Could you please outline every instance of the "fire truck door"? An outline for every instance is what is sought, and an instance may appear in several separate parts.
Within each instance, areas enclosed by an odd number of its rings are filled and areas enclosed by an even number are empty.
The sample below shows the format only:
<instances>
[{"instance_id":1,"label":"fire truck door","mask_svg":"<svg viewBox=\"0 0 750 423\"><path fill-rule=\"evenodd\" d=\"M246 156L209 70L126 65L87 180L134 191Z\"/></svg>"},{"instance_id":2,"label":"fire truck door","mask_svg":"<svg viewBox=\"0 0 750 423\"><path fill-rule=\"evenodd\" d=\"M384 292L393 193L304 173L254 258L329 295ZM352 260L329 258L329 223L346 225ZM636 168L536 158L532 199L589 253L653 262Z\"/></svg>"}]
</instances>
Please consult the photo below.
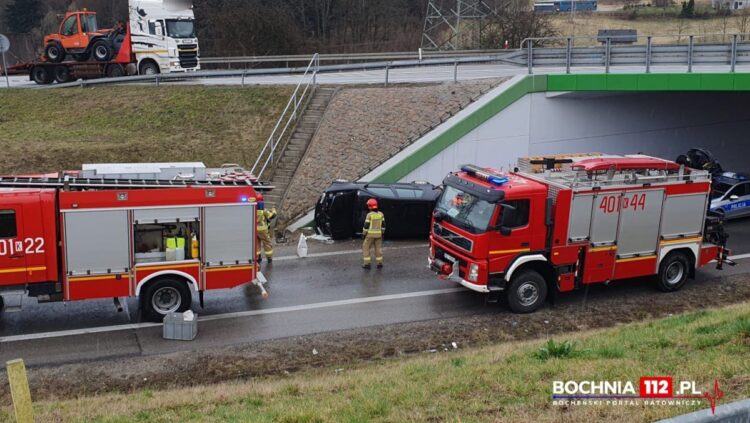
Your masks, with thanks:
<instances>
[{"instance_id":1,"label":"fire truck door","mask_svg":"<svg viewBox=\"0 0 750 423\"><path fill-rule=\"evenodd\" d=\"M22 216L22 205L5 203L0 206L0 286L5 285L23 284L27 282L27 270L25 250L23 240L24 238Z\"/></svg>"},{"instance_id":2,"label":"fire truck door","mask_svg":"<svg viewBox=\"0 0 750 423\"><path fill-rule=\"evenodd\" d=\"M593 199L589 240L591 244L584 259L584 266L583 283L590 283L604 282L610 280L613 276L617 245L617 233L620 210L619 206L622 192L605 192L595 194Z\"/></svg>"}]
</instances>

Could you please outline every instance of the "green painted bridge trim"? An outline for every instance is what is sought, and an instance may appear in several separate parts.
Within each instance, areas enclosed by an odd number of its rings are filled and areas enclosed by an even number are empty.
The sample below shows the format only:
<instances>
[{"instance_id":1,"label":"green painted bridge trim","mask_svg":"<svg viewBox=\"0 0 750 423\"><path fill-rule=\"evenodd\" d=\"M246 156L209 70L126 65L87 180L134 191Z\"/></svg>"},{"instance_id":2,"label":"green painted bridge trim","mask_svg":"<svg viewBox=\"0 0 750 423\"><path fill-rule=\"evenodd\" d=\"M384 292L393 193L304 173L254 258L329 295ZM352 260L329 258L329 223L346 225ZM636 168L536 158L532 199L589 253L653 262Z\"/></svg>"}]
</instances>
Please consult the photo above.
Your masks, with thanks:
<instances>
[{"instance_id":1,"label":"green painted bridge trim","mask_svg":"<svg viewBox=\"0 0 750 423\"><path fill-rule=\"evenodd\" d=\"M627 92L714 91L750 91L750 74L746 73L651 73L647 74L569 74L547 75L528 75L430 141L373 180L373 182L389 183L398 181L497 114L529 93L540 92L593 91Z\"/></svg>"},{"instance_id":2,"label":"green painted bridge trim","mask_svg":"<svg viewBox=\"0 0 750 423\"><path fill-rule=\"evenodd\" d=\"M636 91L640 92L703 91L750 91L750 74L746 73L651 73L647 74L575 74L547 75L547 91L608 91L629 92Z\"/></svg>"}]
</instances>

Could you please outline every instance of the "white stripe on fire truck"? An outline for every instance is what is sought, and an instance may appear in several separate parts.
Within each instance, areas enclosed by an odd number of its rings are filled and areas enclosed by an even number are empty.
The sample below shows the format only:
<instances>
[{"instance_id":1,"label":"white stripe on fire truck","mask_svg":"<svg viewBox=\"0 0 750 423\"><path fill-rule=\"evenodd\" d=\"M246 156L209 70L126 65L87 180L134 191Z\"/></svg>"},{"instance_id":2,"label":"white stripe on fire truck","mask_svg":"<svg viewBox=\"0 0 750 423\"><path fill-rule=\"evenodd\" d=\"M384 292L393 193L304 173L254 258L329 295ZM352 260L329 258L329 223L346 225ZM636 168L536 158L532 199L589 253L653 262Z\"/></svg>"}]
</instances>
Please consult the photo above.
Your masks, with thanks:
<instances>
[{"instance_id":1,"label":"white stripe on fire truck","mask_svg":"<svg viewBox=\"0 0 750 423\"><path fill-rule=\"evenodd\" d=\"M692 238L679 239L665 240L660 242L661 245L679 244L682 243L691 243L698 242L702 240L702 237L694 237Z\"/></svg>"}]
</instances>

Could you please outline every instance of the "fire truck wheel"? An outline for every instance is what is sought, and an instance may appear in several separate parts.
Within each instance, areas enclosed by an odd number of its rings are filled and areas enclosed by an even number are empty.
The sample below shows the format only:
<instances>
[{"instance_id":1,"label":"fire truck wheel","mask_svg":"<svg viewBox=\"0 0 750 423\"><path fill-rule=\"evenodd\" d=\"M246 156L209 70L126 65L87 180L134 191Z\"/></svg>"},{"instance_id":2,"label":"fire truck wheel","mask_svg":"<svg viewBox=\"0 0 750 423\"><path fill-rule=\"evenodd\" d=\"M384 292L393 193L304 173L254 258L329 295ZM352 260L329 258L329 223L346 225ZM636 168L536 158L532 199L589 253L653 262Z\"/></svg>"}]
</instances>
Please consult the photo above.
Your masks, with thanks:
<instances>
[{"instance_id":1,"label":"fire truck wheel","mask_svg":"<svg viewBox=\"0 0 750 423\"><path fill-rule=\"evenodd\" d=\"M142 307L145 318L152 321L161 322L166 314L173 312L185 312L190 306L192 301L190 289L184 280L173 278L161 278L147 285L145 293L142 299Z\"/></svg>"},{"instance_id":2,"label":"fire truck wheel","mask_svg":"<svg viewBox=\"0 0 750 423\"><path fill-rule=\"evenodd\" d=\"M689 271L689 261L685 254L681 252L673 252L663 259L659 269L657 286L661 291L668 292L679 290L685 283L687 279Z\"/></svg>"},{"instance_id":3,"label":"fire truck wheel","mask_svg":"<svg viewBox=\"0 0 750 423\"><path fill-rule=\"evenodd\" d=\"M547 293L547 285L543 277L537 272L533 270L526 270L513 276L507 292L508 305L513 312L520 313L529 313L538 309L546 299Z\"/></svg>"}]
</instances>

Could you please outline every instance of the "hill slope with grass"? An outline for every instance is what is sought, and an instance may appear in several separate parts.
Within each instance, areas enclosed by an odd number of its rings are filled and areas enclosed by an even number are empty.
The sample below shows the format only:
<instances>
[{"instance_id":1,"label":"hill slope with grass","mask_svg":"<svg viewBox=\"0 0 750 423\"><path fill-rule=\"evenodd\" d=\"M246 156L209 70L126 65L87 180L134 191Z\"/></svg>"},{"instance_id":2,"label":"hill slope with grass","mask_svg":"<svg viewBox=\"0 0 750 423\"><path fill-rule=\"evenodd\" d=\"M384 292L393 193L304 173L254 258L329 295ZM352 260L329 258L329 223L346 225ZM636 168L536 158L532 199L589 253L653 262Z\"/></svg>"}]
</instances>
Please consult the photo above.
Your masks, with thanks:
<instances>
[{"instance_id":1,"label":"hill slope with grass","mask_svg":"<svg viewBox=\"0 0 750 423\"><path fill-rule=\"evenodd\" d=\"M67 169L78 169L82 163L115 162L201 161L212 167L225 163L239 163L246 166L252 165L291 94L290 87L150 87L124 86L120 87L98 87L94 89L0 90L0 173L51 172Z\"/></svg>"},{"instance_id":2,"label":"hill slope with grass","mask_svg":"<svg viewBox=\"0 0 750 423\"><path fill-rule=\"evenodd\" d=\"M587 380L632 381L637 391L640 376L672 376L677 380L696 380L696 388L708 391L717 379L724 393L719 405L750 396L750 302L718 309L705 310L602 330L556 335L556 340L516 342L466 350L432 351L402 360L392 359L356 366L326 367L282 377L257 378L247 381L160 391L144 390L131 393L81 397L74 400L41 402L34 405L38 421L160 422L249 421L274 422L381 421L518 421L552 422L565 421L649 421L709 407L702 399L688 406L636 405L561 406L551 404L552 381ZM0 409L0 419L9 419L11 411L7 405Z\"/></svg>"}]
</instances>

